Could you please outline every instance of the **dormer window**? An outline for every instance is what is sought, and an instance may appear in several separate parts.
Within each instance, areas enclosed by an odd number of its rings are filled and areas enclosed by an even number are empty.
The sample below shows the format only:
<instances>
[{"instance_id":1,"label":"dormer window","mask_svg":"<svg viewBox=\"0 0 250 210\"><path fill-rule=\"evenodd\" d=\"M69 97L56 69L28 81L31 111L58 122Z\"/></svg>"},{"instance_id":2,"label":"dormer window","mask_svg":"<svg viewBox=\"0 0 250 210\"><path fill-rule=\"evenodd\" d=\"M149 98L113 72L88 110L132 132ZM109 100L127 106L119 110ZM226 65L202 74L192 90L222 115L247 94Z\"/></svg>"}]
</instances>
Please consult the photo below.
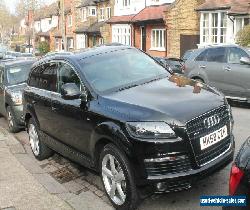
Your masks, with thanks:
<instances>
[{"instance_id":1,"label":"dormer window","mask_svg":"<svg viewBox=\"0 0 250 210\"><path fill-rule=\"evenodd\" d=\"M94 7L90 7L89 10L89 16L96 16L96 8Z\"/></svg>"}]
</instances>

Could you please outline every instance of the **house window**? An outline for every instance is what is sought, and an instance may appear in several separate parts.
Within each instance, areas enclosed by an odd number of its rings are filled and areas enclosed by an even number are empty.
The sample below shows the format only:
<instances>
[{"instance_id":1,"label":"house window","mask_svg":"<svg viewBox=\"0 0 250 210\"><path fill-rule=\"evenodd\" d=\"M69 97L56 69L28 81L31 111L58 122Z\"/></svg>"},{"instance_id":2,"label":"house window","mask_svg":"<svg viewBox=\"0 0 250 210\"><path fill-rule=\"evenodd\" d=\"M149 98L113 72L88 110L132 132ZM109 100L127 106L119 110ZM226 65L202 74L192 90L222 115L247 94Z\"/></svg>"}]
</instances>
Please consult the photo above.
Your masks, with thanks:
<instances>
[{"instance_id":1,"label":"house window","mask_svg":"<svg viewBox=\"0 0 250 210\"><path fill-rule=\"evenodd\" d=\"M165 50L165 37L166 37L165 33L165 29L152 29L151 38L151 49L156 50Z\"/></svg>"},{"instance_id":2,"label":"house window","mask_svg":"<svg viewBox=\"0 0 250 210\"><path fill-rule=\"evenodd\" d=\"M234 23L235 32L234 30L235 37L236 36L238 32L242 29L243 29L243 27L249 24L249 18L243 17L236 17Z\"/></svg>"},{"instance_id":3,"label":"house window","mask_svg":"<svg viewBox=\"0 0 250 210\"><path fill-rule=\"evenodd\" d=\"M213 12L209 13L202 13L201 18L201 44L217 44L224 43L226 42L227 30L227 14L224 12Z\"/></svg>"},{"instance_id":4,"label":"house window","mask_svg":"<svg viewBox=\"0 0 250 210\"><path fill-rule=\"evenodd\" d=\"M99 45L105 44L104 43L104 39L103 38L99 38Z\"/></svg>"},{"instance_id":5,"label":"house window","mask_svg":"<svg viewBox=\"0 0 250 210\"><path fill-rule=\"evenodd\" d=\"M96 16L96 8L89 8L89 16Z\"/></svg>"},{"instance_id":6,"label":"house window","mask_svg":"<svg viewBox=\"0 0 250 210\"><path fill-rule=\"evenodd\" d=\"M86 35L84 34L80 34L76 35L76 45L77 49L83 49L87 46L85 44L86 42Z\"/></svg>"},{"instance_id":7,"label":"house window","mask_svg":"<svg viewBox=\"0 0 250 210\"><path fill-rule=\"evenodd\" d=\"M68 50L70 49L73 49L74 47L74 40L71 38L70 38L67 40Z\"/></svg>"},{"instance_id":8,"label":"house window","mask_svg":"<svg viewBox=\"0 0 250 210\"><path fill-rule=\"evenodd\" d=\"M220 30L220 43L226 43L227 26L227 17L226 13L221 13L221 17L220 28L221 32Z\"/></svg>"},{"instance_id":9,"label":"house window","mask_svg":"<svg viewBox=\"0 0 250 210\"><path fill-rule=\"evenodd\" d=\"M60 51L59 46L59 39L57 37L55 40L55 51Z\"/></svg>"},{"instance_id":10,"label":"house window","mask_svg":"<svg viewBox=\"0 0 250 210\"><path fill-rule=\"evenodd\" d=\"M82 8L81 11L81 22L82 22L86 21L87 17L87 13L86 8Z\"/></svg>"},{"instance_id":11,"label":"house window","mask_svg":"<svg viewBox=\"0 0 250 210\"><path fill-rule=\"evenodd\" d=\"M100 8L100 21L103 21L105 18L104 12L104 8Z\"/></svg>"},{"instance_id":12,"label":"house window","mask_svg":"<svg viewBox=\"0 0 250 210\"><path fill-rule=\"evenodd\" d=\"M39 32L41 29L41 23L39 22L37 24Z\"/></svg>"},{"instance_id":13,"label":"house window","mask_svg":"<svg viewBox=\"0 0 250 210\"><path fill-rule=\"evenodd\" d=\"M130 0L123 0L123 7L129 7L130 5Z\"/></svg>"},{"instance_id":14,"label":"house window","mask_svg":"<svg viewBox=\"0 0 250 210\"><path fill-rule=\"evenodd\" d=\"M202 39L203 37L203 42L207 43L208 41L209 43L209 14L207 13L203 15L202 28L203 26L203 35Z\"/></svg>"},{"instance_id":15,"label":"house window","mask_svg":"<svg viewBox=\"0 0 250 210\"><path fill-rule=\"evenodd\" d=\"M131 45L131 29L129 25L113 25L112 28L112 42L115 42L120 43L126 45Z\"/></svg>"},{"instance_id":16,"label":"house window","mask_svg":"<svg viewBox=\"0 0 250 210\"><path fill-rule=\"evenodd\" d=\"M52 19L49 19L49 25L51 25L52 21Z\"/></svg>"},{"instance_id":17,"label":"house window","mask_svg":"<svg viewBox=\"0 0 250 210\"><path fill-rule=\"evenodd\" d=\"M68 18L68 27L71 27L72 25L72 15L69 15Z\"/></svg>"},{"instance_id":18,"label":"house window","mask_svg":"<svg viewBox=\"0 0 250 210\"><path fill-rule=\"evenodd\" d=\"M112 8L108 7L106 9L107 16L106 14L107 19L110 19L111 17L111 9Z\"/></svg>"}]
</instances>

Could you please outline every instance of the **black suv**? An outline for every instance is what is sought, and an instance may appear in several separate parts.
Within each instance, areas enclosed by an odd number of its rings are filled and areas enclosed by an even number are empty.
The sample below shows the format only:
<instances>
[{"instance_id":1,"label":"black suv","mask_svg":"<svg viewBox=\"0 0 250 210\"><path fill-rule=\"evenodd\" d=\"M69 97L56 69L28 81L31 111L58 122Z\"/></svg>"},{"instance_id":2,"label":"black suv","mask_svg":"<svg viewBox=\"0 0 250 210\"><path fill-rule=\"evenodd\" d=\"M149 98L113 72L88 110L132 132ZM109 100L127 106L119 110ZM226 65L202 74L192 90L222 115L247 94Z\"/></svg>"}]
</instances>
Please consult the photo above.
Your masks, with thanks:
<instances>
[{"instance_id":1,"label":"black suv","mask_svg":"<svg viewBox=\"0 0 250 210\"><path fill-rule=\"evenodd\" d=\"M6 60L0 63L0 111L1 115L7 117L9 129L12 132L17 132L22 127L24 127L24 120L23 109L22 96L23 90L26 86L26 83L32 64L36 61L32 60Z\"/></svg>"},{"instance_id":2,"label":"black suv","mask_svg":"<svg viewBox=\"0 0 250 210\"><path fill-rule=\"evenodd\" d=\"M41 160L50 156L53 150L83 165L100 172L105 190L112 204L118 209L134 209L138 203L139 192L155 191L160 192L176 191L189 188L196 180L221 168L232 161L234 150L234 138L232 132L233 123L230 108L225 99L218 91L196 81L170 73L149 56L137 49L125 46L102 46L78 54L57 56L42 59L33 66L24 94L26 113L25 118L32 150L37 159Z\"/></svg>"}]
</instances>

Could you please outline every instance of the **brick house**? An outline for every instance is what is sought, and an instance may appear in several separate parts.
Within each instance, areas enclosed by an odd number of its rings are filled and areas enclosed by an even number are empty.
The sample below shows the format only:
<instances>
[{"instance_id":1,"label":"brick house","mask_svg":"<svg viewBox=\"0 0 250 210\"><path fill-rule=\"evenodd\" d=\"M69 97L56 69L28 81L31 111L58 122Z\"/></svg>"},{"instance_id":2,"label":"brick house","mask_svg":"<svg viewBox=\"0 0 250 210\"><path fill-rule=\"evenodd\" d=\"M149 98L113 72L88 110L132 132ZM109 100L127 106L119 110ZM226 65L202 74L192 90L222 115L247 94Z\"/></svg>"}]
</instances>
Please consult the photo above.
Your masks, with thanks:
<instances>
[{"instance_id":1,"label":"brick house","mask_svg":"<svg viewBox=\"0 0 250 210\"><path fill-rule=\"evenodd\" d=\"M164 20L163 13L169 5L153 5L155 6L150 6L143 9L131 19L131 23L133 24L133 32L134 36L133 45L154 56L159 56L163 57L166 56L166 29Z\"/></svg>"},{"instance_id":2,"label":"brick house","mask_svg":"<svg viewBox=\"0 0 250 210\"><path fill-rule=\"evenodd\" d=\"M249 24L250 14L250 0L207 0L196 9L201 16L200 21L200 42L199 46L202 47L207 45L216 44L235 44L238 31L242 29L245 25Z\"/></svg>"},{"instance_id":3,"label":"brick house","mask_svg":"<svg viewBox=\"0 0 250 210\"><path fill-rule=\"evenodd\" d=\"M74 32L76 37L76 49L81 49L89 47L95 46L97 42L98 42L100 37L100 33L98 33L98 29L99 25L97 19L97 7L96 3L92 0L84 0L79 3L79 5L75 8L77 8L76 19L76 28Z\"/></svg>"},{"instance_id":4,"label":"brick house","mask_svg":"<svg viewBox=\"0 0 250 210\"><path fill-rule=\"evenodd\" d=\"M206 0L176 0L166 9L165 14L165 22L167 30L167 45L166 43L167 53L168 57L179 57L183 55L186 50L197 48L199 43L200 26L199 25L200 14L194 10Z\"/></svg>"},{"instance_id":5,"label":"brick house","mask_svg":"<svg viewBox=\"0 0 250 210\"><path fill-rule=\"evenodd\" d=\"M53 40L53 32L56 27L58 27L59 16L58 15L58 4L56 3L54 3L50 5L40 9L41 10L35 11L34 20L34 31L36 38L35 37L36 45L41 41L47 41L50 45L50 49L52 50L54 49Z\"/></svg>"}]
</instances>

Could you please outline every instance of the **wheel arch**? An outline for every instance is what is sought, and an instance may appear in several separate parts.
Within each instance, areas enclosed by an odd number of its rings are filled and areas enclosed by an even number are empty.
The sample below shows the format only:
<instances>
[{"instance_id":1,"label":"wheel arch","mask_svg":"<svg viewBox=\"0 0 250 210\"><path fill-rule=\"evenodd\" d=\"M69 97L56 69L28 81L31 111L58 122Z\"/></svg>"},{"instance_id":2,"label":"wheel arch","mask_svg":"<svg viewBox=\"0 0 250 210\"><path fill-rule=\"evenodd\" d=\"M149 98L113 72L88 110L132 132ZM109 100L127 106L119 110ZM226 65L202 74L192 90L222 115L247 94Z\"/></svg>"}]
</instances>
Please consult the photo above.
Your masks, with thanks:
<instances>
[{"instance_id":1,"label":"wheel arch","mask_svg":"<svg viewBox=\"0 0 250 210\"><path fill-rule=\"evenodd\" d=\"M96 127L92 133L90 143L90 148L91 154L93 154L92 158L94 161L94 167L98 166L100 153L105 146L106 145L111 143L113 144L123 151L128 157L131 156L131 152L130 147L131 149L131 144L124 133L119 125L113 122L103 122Z\"/></svg>"}]
</instances>

